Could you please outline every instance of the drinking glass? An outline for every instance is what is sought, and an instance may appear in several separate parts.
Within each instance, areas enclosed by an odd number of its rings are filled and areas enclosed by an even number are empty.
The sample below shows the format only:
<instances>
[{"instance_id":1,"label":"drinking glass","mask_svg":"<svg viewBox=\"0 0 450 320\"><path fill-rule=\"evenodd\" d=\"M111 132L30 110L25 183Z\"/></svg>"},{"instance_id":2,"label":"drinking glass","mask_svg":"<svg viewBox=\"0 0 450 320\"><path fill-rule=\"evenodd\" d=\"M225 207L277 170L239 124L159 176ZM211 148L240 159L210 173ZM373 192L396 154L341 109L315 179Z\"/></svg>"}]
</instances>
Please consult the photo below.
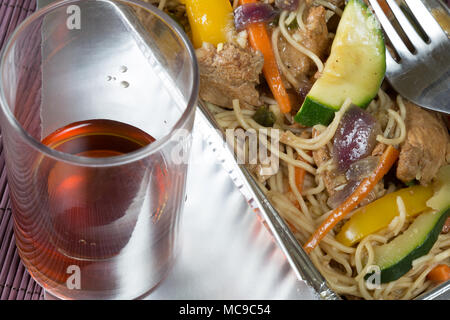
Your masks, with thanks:
<instances>
[{"instance_id":1,"label":"drinking glass","mask_svg":"<svg viewBox=\"0 0 450 320\"><path fill-rule=\"evenodd\" d=\"M168 16L151 5L133 0L67 0L50 5L33 14L16 29L2 53L0 68L0 119L17 246L21 259L35 280L52 296L63 299L133 299L145 297L164 279L174 262L179 246L180 217L185 199L185 182L198 87L197 64L194 51L182 28Z\"/></svg>"}]
</instances>

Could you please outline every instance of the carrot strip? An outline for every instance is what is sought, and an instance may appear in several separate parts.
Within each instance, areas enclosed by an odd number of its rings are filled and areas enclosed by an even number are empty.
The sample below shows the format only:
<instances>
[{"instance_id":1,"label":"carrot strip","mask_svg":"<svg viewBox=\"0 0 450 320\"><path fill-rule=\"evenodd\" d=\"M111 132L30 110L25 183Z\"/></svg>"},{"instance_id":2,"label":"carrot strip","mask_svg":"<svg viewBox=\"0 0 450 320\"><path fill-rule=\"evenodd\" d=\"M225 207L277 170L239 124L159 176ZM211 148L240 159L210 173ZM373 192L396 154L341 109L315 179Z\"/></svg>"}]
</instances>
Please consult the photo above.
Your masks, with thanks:
<instances>
[{"instance_id":1,"label":"carrot strip","mask_svg":"<svg viewBox=\"0 0 450 320\"><path fill-rule=\"evenodd\" d=\"M294 175L295 177L295 183L299 192L301 193L303 189L305 174L306 176L306 170L302 168L298 167L295 167ZM303 160L303 159L299 154L297 157L297 160Z\"/></svg>"},{"instance_id":2,"label":"carrot strip","mask_svg":"<svg viewBox=\"0 0 450 320\"><path fill-rule=\"evenodd\" d=\"M432 281L435 282L439 283L444 282L450 280L450 268L449 266L444 264L440 264L435 267L427 274L427 278Z\"/></svg>"},{"instance_id":3,"label":"carrot strip","mask_svg":"<svg viewBox=\"0 0 450 320\"><path fill-rule=\"evenodd\" d=\"M298 167L295 167L295 181L298 191L301 193L303 189L304 179L306 172L306 170L302 168Z\"/></svg>"},{"instance_id":4,"label":"carrot strip","mask_svg":"<svg viewBox=\"0 0 450 320\"><path fill-rule=\"evenodd\" d=\"M278 66L275 57L268 32L264 23L255 23L248 26L247 29L250 45L256 50L261 52L264 58L263 73L273 95L279 106L280 110L284 113L289 113L291 110L291 102L284 86ZM240 0L240 4L254 3L258 0Z\"/></svg>"},{"instance_id":5,"label":"carrot strip","mask_svg":"<svg viewBox=\"0 0 450 320\"><path fill-rule=\"evenodd\" d=\"M338 208L334 209L324 222L318 227L308 241L303 247L306 252L309 253L313 250L326 235L330 231L333 229L336 224L340 221L356 207L368 194L390 169L396 161L399 155L399 151L391 145L389 145L382 155L378 164L373 173L369 177L364 179L357 188Z\"/></svg>"}]
</instances>

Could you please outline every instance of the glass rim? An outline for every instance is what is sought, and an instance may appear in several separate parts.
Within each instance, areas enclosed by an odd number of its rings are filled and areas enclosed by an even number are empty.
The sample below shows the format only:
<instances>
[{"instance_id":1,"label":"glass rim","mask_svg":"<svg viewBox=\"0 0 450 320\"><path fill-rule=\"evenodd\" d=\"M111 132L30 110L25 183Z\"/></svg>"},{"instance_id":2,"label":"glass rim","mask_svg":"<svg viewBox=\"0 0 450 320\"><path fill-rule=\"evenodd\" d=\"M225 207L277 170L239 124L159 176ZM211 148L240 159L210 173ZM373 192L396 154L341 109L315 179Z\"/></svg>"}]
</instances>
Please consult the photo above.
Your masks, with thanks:
<instances>
[{"instance_id":1,"label":"glass rim","mask_svg":"<svg viewBox=\"0 0 450 320\"><path fill-rule=\"evenodd\" d=\"M183 128L190 116L195 111L198 98L199 86L199 76L197 60L194 48L186 34L176 22L168 15L151 4L143 2L139 0L91 0L102 2L120 2L137 6L144 9L165 23L181 40L188 54L192 64L192 68L193 82L187 102L186 108L167 134L150 144L132 152L117 156L100 158L84 157L58 151L43 144L28 133L17 120L8 105L3 87L2 73L6 58L18 36L22 32L33 22L58 8L74 3L82 1L83 0L62 0L51 4L38 10L25 19L12 33L2 51L0 51L0 109L3 114L16 133L20 135L27 143L41 153L56 160L60 160L72 164L81 166L98 167L118 166L140 160L162 149L171 139L176 131Z\"/></svg>"}]
</instances>

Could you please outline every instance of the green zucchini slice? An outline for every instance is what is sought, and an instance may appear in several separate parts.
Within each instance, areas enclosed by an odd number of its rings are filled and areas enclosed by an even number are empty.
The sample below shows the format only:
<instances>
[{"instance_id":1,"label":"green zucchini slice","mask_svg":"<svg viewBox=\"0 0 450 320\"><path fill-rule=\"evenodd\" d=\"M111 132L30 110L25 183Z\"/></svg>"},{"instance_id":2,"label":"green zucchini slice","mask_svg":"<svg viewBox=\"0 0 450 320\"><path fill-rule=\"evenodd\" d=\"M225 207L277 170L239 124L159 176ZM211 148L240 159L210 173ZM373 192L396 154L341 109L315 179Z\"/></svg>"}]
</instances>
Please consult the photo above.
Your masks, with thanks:
<instances>
[{"instance_id":1,"label":"green zucchini slice","mask_svg":"<svg viewBox=\"0 0 450 320\"><path fill-rule=\"evenodd\" d=\"M339 110L346 98L350 98L353 104L365 108L376 95L383 80L386 68L384 38L380 27L376 19L362 0L350 0L346 6L338 27L332 46L330 55L326 62L321 76L314 84L307 96L301 108L295 117L296 121L307 126L318 124L328 125L334 117L334 113Z\"/></svg>"},{"instance_id":2,"label":"green zucchini slice","mask_svg":"<svg viewBox=\"0 0 450 320\"><path fill-rule=\"evenodd\" d=\"M418 216L405 232L395 238L390 242L384 245L375 248L375 263L380 269L380 283L386 283L396 280L409 271L412 267L412 262L416 259L428 253L436 241L450 212L450 207L441 211L429 211Z\"/></svg>"},{"instance_id":3,"label":"green zucchini slice","mask_svg":"<svg viewBox=\"0 0 450 320\"><path fill-rule=\"evenodd\" d=\"M450 165L446 165L440 169L438 173L437 190L431 198L427 202L427 206L433 209L419 215L405 231L388 243L374 249L375 259L374 265L380 267L380 283L386 283L396 280L409 271L412 267L412 262L416 259L427 254L436 242L446 220L450 215ZM373 273L366 275L367 280Z\"/></svg>"}]
</instances>

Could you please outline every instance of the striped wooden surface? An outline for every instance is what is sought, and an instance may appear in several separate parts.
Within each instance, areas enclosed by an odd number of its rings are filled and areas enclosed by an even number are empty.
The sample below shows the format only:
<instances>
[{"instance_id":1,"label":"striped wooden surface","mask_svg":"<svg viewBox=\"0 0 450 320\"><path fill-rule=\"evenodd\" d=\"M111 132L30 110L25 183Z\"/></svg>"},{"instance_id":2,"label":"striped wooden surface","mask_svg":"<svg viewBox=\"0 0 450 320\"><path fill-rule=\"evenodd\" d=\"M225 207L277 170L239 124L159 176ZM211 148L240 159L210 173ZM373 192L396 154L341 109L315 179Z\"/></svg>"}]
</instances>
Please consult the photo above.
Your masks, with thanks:
<instances>
[{"instance_id":1,"label":"striped wooden surface","mask_svg":"<svg viewBox=\"0 0 450 320\"><path fill-rule=\"evenodd\" d=\"M0 141L0 300L20 300L43 299L43 290L31 277L21 262L15 245L15 241L13 231L13 221L11 216L9 195L4 164L3 146ZM8 38L14 30L25 18L36 10L36 0L0 0L0 49L5 46Z\"/></svg>"}]
</instances>

